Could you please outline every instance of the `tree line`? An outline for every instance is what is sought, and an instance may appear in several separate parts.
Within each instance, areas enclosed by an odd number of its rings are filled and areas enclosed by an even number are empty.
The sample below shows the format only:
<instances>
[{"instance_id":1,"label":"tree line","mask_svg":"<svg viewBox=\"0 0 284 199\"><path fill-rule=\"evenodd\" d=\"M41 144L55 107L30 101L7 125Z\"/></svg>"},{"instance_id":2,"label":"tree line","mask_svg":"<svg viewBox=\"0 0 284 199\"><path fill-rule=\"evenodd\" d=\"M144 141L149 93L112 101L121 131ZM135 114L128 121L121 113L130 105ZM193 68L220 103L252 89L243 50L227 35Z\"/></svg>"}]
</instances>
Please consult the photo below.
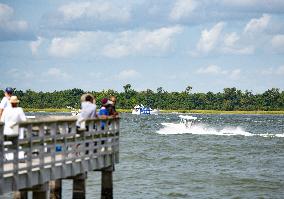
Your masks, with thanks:
<instances>
[{"instance_id":1,"label":"tree line","mask_svg":"<svg viewBox=\"0 0 284 199\"><path fill-rule=\"evenodd\" d=\"M251 91L242 91L235 88L224 88L222 92L215 93L211 92L203 93L191 93L192 87L188 86L184 91L178 92L169 92L160 87L155 91L148 89L144 91L137 91L132 88L130 84L126 84L123 88L123 92L118 92L113 90L93 91L90 92L96 97L97 105L101 106L100 99L113 95L117 97L117 108L124 109L130 109L139 103L152 108L178 110L225 110L229 111L238 110L244 110L248 111L255 110L284 110L284 91L282 91L278 88L272 88L260 94L255 94ZM80 108L80 98L82 94L87 93L84 90L76 88L67 90L48 92L38 92L30 90L23 91L15 89L14 94L18 96L21 101L20 106L24 108L34 108L38 109L49 108L66 108L67 106L71 106L75 108ZM1 99L4 95L4 93L0 93Z\"/></svg>"}]
</instances>

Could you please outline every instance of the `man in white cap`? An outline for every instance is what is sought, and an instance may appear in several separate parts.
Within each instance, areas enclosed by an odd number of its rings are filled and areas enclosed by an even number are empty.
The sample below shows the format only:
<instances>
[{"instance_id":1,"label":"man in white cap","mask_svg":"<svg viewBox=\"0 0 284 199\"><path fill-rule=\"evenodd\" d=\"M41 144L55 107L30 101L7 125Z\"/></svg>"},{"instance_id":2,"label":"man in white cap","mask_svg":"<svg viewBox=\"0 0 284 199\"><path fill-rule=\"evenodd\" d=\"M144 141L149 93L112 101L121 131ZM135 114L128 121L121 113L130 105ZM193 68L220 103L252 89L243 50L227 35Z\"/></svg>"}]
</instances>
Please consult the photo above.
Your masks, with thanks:
<instances>
[{"instance_id":1,"label":"man in white cap","mask_svg":"<svg viewBox=\"0 0 284 199\"><path fill-rule=\"evenodd\" d=\"M16 142L18 138L22 139L24 137L23 132L19 130L19 126L18 123L26 120L26 117L22 108L18 106L19 101L17 97L18 96L11 96L8 102L12 105L7 107L6 107L3 112L1 119L2 122L4 122L4 133L5 141L11 141L12 143L11 149L12 148L16 147ZM9 160L13 159L13 154L9 153L7 154L6 154L5 158ZM19 154L19 158L23 158L24 156L24 152L20 151Z\"/></svg>"},{"instance_id":2,"label":"man in white cap","mask_svg":"<svg viewBox=\"0 0 284 199\"><path fill-rule=\"evenodd\" d=\"M10 101L11 106L4 109L1 119L1 121L5 123L4 128L4 135L7 136L13 136L18 135L18 126L17 124L22 121L26 121L26 117L22 108L20 107L18 107L19 100L18 100L17 96L11 96L9 101Z\"/></svg>"},{"instance_id":3,"label":"man in white cap","mask_svg":"<svg viewBox=\"0 0 284 199\"><path fill-rule=\"evenodd\" d=\"M11 96L12 96L13 92L13 89L11 87L7 87L5 90L4 96L1 101L0 106L0 120L1 118L1 117L5 108L10 107L11 107L11 105L9 101Z\"/></svg>"}]
</instances>

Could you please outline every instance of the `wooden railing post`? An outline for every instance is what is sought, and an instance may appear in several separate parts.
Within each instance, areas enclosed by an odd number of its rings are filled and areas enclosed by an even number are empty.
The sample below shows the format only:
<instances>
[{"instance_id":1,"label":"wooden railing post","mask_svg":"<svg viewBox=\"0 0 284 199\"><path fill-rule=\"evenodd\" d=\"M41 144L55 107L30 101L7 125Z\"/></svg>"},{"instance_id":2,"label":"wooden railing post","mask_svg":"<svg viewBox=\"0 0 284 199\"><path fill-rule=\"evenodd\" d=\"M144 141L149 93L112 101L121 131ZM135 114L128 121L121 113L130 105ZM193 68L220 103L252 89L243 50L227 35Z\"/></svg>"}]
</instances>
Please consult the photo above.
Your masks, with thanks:
<instances>
[{"instance_id":1,"label":"wooden railing post","mask_svg":"<svg viewBox=\"0 0 284 199\"><path fill-rule=\"evenodd\" d=\"M18 191L14 192L14 194L13 199L28 199L28 192L26 191Z\"/></svg>"},{"instance_id":2,"label":"wooden railing post","mask_svg":"<svg viewBox=\"0 0 284 199\"><path fill-rule=\"evenodd\" d=\"M86 198L85 193L86 195L86 183L85 183L87 175L85 172L84 174L80 174L74 177L73 180L73 199L84 199Z\"/></svg>"},{"instance_id":3,"label":"wooden railing post","mask_svg":"<svg viewBox=\"0 0 284 199\"><path fill-rule=\"evenodd\" d=\"M33 189L33 199L46 199L48 198L48 194L49 184L47 183L43 183L45 184L35 186Z\"/></svg>"},{"instance_id":4,"label":"wooden railing post","mask_svg":"<svg viewBox=\"0 0 284 199\"><path fill-rule=\"evenodd\" d=\"M50 199L61 199L62 197L62 180L60 179L58 180L51 181L49 182L50 192Z\"/></svg>"},{"instance_id":5,"label":"wooden railing post","mask_svg":"<svg viewBox=\"0 0 284 199\"><path fill-rule=\"evenodd\" d=\"M113 199L113 182L112 173L114 169L114 166L111 166L102 170L101 185L101 199Z\"/></svg>"}]
</instances>

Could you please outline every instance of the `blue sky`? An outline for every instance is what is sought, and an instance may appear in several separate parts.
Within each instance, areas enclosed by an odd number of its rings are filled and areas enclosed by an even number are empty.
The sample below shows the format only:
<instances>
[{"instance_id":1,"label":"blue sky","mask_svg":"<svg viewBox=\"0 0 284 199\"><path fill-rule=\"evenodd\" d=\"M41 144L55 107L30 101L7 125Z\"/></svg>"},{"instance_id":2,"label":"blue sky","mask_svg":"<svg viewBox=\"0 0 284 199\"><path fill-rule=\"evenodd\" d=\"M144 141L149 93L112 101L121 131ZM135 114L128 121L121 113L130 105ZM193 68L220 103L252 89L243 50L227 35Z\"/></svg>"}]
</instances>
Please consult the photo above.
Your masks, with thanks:
<instances>
[{"instance_id":1,"label":"blue sky","mask_svg":"<svg viewBox=\"0 0 284 199\"><path fill-rule=\"evenodd\" d=\"M85 1L55 0L12 0L6 1L0 0L0 66L1 72L0 87L12 86L23 90L30 89L38 91L50 91L74 88L80 88L84 90L96 90L111 89L122 91L125 84L130 83L134 89L139 90L163 88L169 91L182 91L190 84L193 88L193 92L218 92L227 87L235 87L242 90L248 90L258 93L274 87L284 90L284 0L158 0L154 1L104 0Z\"/></svg>"}]
</instances>

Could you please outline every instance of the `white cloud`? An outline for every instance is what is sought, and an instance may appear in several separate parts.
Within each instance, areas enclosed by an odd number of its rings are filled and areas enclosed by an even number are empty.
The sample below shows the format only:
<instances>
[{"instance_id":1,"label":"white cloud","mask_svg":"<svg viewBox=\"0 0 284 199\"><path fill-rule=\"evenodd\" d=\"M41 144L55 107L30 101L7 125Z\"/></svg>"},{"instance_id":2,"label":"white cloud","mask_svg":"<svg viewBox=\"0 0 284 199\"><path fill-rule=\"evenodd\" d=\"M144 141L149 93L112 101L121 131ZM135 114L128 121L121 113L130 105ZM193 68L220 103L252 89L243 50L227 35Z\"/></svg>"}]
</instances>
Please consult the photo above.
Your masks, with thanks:
<instances>
[{"instance_id":1,"label":"white cloud","mask_svg":"<svg viewBox=\"0 0 284 199\"><path fill-rule=\"evenodd\" d=\"M273 36L273 37L271 41L273 47L277 49L284 49L284 34L281 34L277 35Z\"/></svg>"},{"instance_id":2,"label":"white cloud","mask_svg":"<svg viewBox=\"0 0 284 199\"><path fill-rule=\"evenodd\" d=\"M42 44L43 38L42 37L38 37L36 41L34 41L30 42L30 48L33 55L36 55L38 53L38 49L41 44Z\"/></svg>"},{"instance_id":3,"label":"white cloud","mask_svg":"<svg viewBox=\"0 0 284 199\"><path fill-rule=\"evenodd\" d=\"M64 20L69 21L85 17L92 17L98 20L105 21L111 20L118 21L126 21L130 19L130 12L128 8L127 7L123 7L122 4L118 5L115 5L105 1L91 2L87 1L89 2L75 2L64 5L59 8L59 12L63 14Z\"/></svg>"},{"instance_id":4,"label":"white cloud","mask_svg":"<svg viewBox=\"0 0 284 199\"><path fill-rule=\"evenodd\" d=\"M196 71L197 74L214 75L222 75L230 78L231 79L238 79L240 77L241 71L241 70L237 68L238 69L230 70L225 70L219 66L215 65L210 65L206 67L202 67L200 68Z\"/></svg>"},{"instance_id":5,"label":"white cloud","mask_svg":"<svg viewBox=\"0 0 284 199\"><path fill-rule=\"evenodd\" d=\"M196 72L199 74L209 74L218 75L223 74L223 75L228 73L228 71L224 70L220 67L216 65L208 65L210 66L199 68Z\"/></svg>"},{"instance_id":6,"label":"white cloud","mask_svg":"<svg viewBox=\"0 0 284 199\"><path fill-rule=\"evenodd\" d=\"M224 23L222 22L218 22L213 28L209 30L206 29L201 32L201 37L197 45L197 49L202 52L208 52L214 49L217 42L219 38L221 33L224 26Z\"/></svg>"},{"instance_id":7,"label":"white cloud","mask_svg":"<svg viewBox=\"0 0 284 199\"><path fill-rule=\"evenodd\" d=\"M170 19L174 20L178 20L185 17L189 16L198 6L198 3L194 0L177 0L175 3L173 8L170 13Z\"/></svg>"},{"instance_id":8,"label":"white cloud","mask_svg":"<svg viewBox=\"0 0 284 199\"><path fill-rule=\"evenodd\" d=\"M182 29L179 25L174 27L170 27L157 29L152 31L142 30L144 31L127 31L123 32L116 36L117 37L112 43L105 46L102 53L106 56L116 58L139 53L144 53L148 54L149 52L158 53L164 52L168 50L172 42L174 36L182 31Z\"/></svg>"},{"instance_id":9,"label":"white cloud","mask_svg":"<svg viewBox=\"0 0 284 199\"><path fill-rule=\"evenodd\" d=\"M252 46L249 46L245 47L225 47L222 49L222 53L223 52L226 54L244 55L250 55L254 53L255 52L255 48Z\"/></svg>"},{"instance_id":10,"label":"white cloud","mask_svg":"<svg viewBox=\"0 0 284 199\"><path fill-rule=\"evenodd\" d=\"M240 38L237 34L237 33L234 32L226 35L225 34L224 43L226 46L230 46L231 47L235 45L236 43Z\"/></svg>"},{"instance_id":11,"label":"white cloud","mask_svg":"<svg viewBox=\"0 0 284 199\"><path fill-rule=\"evenodd\" d=\"M123 80L130 79L134 79L140 77L140 72L139 74L136 70L132 69L127 69L129 70L124 70L120 72L117 76L117 79Z\"/></svg>"},{"instance_id":12,"label":"white cloud","mask_svg":"<svg viewBox=\"0 0 284 199\"><path fill-rule=\"evenodd\" d=\"M68 57L74 55L82 50L82 49L86 44L87 46L88 41L90 41L90 36L92 36L92 34L87 32L80 32L71 37L59 37L53 38L50 45L49 50L50 55L57 57Z\"/></svg>"},{"instance_id":13,"label":"white cloud","mask_svg":"<svg viewBox=\"0 0 284 199\"><path fill-rule=\"evenodd\" d=\"M233 79L238 79L240 77L241 71L240 69L236 69L232 71L231 71L229 75L230 78Z\"/></svg>"},{"instance_id":14,"label":"white cloud","mask_svg":"<svg viewBox=\"0 0 284 199\"><path fill-rule=\"evenodd\" d=\"M270 21L271 17L271 16L267 14L263 14L261 18L257 19L255 18L250 20L247 24L244 30L245 34L246 33L261 32L262 31L267 27Z\"/></svg>"},{"instance_id":15,"label":"white cloud","mask_svg":"<svg viewBox=\"0 0 284 199\"><path fill-rule=\"evenodd\" d=\"M1 4L0 2L0 22L2 22L10 19L12 16L14 12L12 8L5 4Z\"/></svg>"},{"instance_id":16,"label":"white cloud","mask_svg":"<svg viewBox=\"0 0 284 199\"><path fill-rule=\"evenodd\" d=\"M27 22L23 20L19 20L17 21L12 19L14 12L13 8L12 8L5 4L1 4L0 2L0 29L2 29L8 32L8 31L17 32L17 31L21 32L26 31L28 27L28 23Z\"/></svg>"},{"instance_id":17,"label":"white cloud","mask_svg":"<svg viewBox=\"0 0 284 199\"><path fill-rule=\"evenodd\" d=\"M72 77L67 73L62 71L61 70L61 69L53 67L54 68L49 68L46 74L47 74L47 76L55 78L64 79L68 79Z\"/></svg>"},{"instance_id":18,"label":"white cloud","mask_svg":"<svg viewBox=\"0 0 284 199\"><path fill-rule=\"evenodd\" d=\"M26 70L21 70L17 68L12 68L8 70L7 73L11 79L18 81L26 80L30 80L30 79L34 78L34 74L30 71Z\"/></svg>"},{"instance_id":19,"label":"white cloud","mask_svg":"<svg viewBox=\"0 0 284 199\"><path fill-rule=\"evenodd\" d=\"M222 1L225 5L236 6L240 6L245 7L254 5L258 2L263 0L222 0Z\"/></svg>"},{"instance_id":20,"label":"white cloud","mask_svg":"<svg viewBox=\"0 0 284 199\"><path fill-rule=\"evenodd\" d=\"M174 36L182 31L182 29L179 25L174 27L170 27L157 29L151 31L147 30L134 31L114 32L115 33L107 32L81 32L65 37L59 37L53 38L50 44L49 49L49 54L56 57L62 57L64 58L81 54L92 54L101 55L114 58L119 58L125 56L138 54L153 55L159 55L163 53L168 51L171 46L172 42Z\"/></svg>"},{"instance_id":21,"label":"white cloud","mask_svg":"<svg viewBox=\"0 0 284 199\"><path fill-rule=\"evenodd\" d=\"M270 67L266 69L261 71L261 74L264 75L274 75L272 76L276 75L280 76L284 75L284 65L277 67Z\"/></svg>"}]
</instances>

